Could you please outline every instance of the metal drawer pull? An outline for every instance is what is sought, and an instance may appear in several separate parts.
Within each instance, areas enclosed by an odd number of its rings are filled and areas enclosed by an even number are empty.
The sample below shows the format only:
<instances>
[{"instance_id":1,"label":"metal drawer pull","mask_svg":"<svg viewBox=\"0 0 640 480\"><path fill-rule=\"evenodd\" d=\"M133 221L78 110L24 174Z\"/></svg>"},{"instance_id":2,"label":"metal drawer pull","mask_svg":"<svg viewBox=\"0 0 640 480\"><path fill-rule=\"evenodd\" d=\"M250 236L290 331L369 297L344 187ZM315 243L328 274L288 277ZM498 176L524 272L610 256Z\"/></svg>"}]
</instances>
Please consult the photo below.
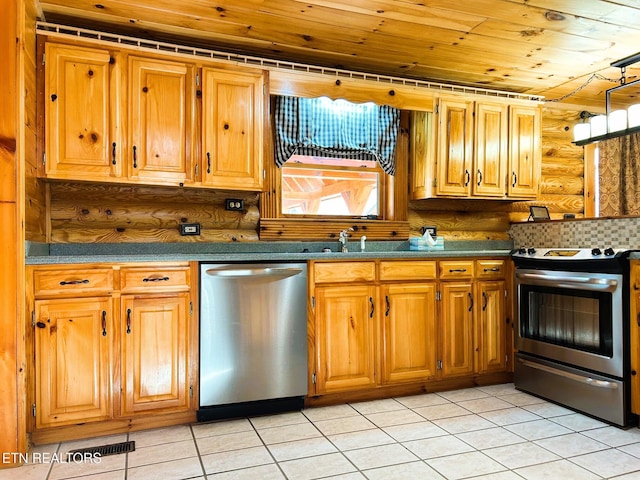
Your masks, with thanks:
<instances>
[{"instance_id":1,"label":"metal drawer pull","mask_svg":"<svg viewBox=\"0 0 640 480\"><path fill-rule=\"evenodd\" d=\"M102 313L102 336L106 336L107 335L106 326L106 311L103 310Z\"/></svg>"},{"instance_id":2,"label":"metal drawer pull","mask_svg":"<svg viewBox=\"0 0 640 480\"><path fill-rule=\"evenodd\" d=\"M82 279L84 280L80 280L62 281L61 280L60 285L64 286L65 285L69 285L88 284L90 280L86 279Z\"/></svg>"},{"instance_id":3,"label":"metal drawer pull","mask_svg":"<svg viewBox=\"0 0 640 480\"><path fill-rule=\"evenodd\" d=\"M618 389L618 384L609 381L601 380L597 380L592 378L563 371L544 365L535 363L520 359L519 361L525 366L535 369L541 370L552 374L564 377L599 388L614 389Z\"/></svg>"},{"instance_id":4,"label":"metal drawer pull","mask_svg":"<svg viewBox=\"0 0 640 480\"><path fill-rule=\"evenodd\" d=\"M455 272L463 273L467 271L466 267L461 269L449 269L449 273L457 273Z\"/></svg>"},{"instance_id":5,"label":"metal drawer pull","mask_svg":"<svg viewBox=\"0 0 640 480\"><path fill-rule=\"evenodd\" d=\"M143 282L153 282L168 281L171 279L167 276L163 277L148 277L143 279Z\"/></svg>"},{"instance_id":6,"label":"metal drawer pull","mask_svg":"<svg viewBox=\"0 0 640 480\"><path fill-rule=\"evenodd\" d=\"M484 268L483 272L499 272L501 270L500 267L495 267L491 268Z\"/></svg>"}]
</instances>

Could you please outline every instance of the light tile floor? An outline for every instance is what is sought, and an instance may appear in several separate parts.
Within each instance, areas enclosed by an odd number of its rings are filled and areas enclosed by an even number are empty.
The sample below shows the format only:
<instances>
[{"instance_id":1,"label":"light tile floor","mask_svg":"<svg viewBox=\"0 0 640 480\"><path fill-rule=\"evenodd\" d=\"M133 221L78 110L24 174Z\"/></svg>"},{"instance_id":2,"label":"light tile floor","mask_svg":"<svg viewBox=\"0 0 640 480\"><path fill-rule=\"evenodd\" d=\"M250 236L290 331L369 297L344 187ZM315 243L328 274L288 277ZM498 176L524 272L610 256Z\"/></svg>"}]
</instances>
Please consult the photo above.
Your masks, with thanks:
<instances>
[{"instance_id":1,"label":"light tile floor","mask_svg":"<svg viewBox=\"0 0 640 480\"><path fill-rule=\"evenodd\" d=\"M539 480L544 479L580 480L601 479L640 480L640 428L620 429L514 389L513 384L507 384L333 406L312 408L299 412L173 427L73 442L40 446L34 450L42 459L57 453L60 457L70 449L134 440L137 448L132 453L103 457L100 463L35 462L16 469L0 470L0 479L51 480L72 478L108 480L257 479L261 480L362 479L378 480L445 479Z\"/></svg>"}]
</instances>

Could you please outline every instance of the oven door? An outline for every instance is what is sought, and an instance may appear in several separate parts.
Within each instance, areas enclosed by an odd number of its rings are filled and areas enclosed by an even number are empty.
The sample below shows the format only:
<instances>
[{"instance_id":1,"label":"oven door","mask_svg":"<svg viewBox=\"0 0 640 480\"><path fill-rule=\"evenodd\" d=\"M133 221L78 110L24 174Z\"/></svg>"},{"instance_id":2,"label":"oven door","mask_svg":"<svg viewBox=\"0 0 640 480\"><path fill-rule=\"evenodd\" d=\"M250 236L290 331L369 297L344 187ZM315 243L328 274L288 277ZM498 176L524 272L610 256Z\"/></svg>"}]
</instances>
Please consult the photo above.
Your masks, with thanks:
<instances>
[{"instance_id":1,"label":"oven door","mask_svg":"<svg viewBox=\"0 0 640 480\"><path fill-rule=\"evenodd\" d=\"M515 334L516 348L520 351L596 372L622 378L624 373L623 354L623 274L613 274L525 269L516 269L515 277L518 324Z\"/></svg>"}]
</instances>

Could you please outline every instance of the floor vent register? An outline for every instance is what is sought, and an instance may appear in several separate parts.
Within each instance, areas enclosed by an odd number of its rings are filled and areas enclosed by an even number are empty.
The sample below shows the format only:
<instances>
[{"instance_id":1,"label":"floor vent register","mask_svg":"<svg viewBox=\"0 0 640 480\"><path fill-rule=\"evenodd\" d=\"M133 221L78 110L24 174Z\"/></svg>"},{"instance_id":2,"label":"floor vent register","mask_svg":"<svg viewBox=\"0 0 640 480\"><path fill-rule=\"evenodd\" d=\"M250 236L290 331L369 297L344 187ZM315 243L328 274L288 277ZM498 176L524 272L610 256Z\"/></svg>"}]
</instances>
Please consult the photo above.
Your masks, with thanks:
<instances>
[{"instance_id":1,"label":"floor vent register","mask_svg":"<svg viewBox=\"0 0 640 480\"><path fill-rule=\"evenodd\" d=\"M123 442L112 444L103 445L78 449L70 451L69 454L73 455L80 454L84 455L86 454L93 455L98 454L101 456L115 455L135 451L135 441L126 441L128 442Z\"/></svg>"}]
</instances>

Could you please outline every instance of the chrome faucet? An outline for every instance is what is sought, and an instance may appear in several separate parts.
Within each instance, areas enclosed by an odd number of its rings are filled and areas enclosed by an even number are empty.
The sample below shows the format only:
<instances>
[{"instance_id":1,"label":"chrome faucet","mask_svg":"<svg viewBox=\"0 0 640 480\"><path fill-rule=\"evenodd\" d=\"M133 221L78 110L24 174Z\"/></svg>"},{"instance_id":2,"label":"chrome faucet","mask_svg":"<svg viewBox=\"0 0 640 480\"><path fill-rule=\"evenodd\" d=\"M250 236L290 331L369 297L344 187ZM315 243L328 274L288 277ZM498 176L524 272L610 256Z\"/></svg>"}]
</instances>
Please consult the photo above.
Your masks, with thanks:
<instances>
[{"instance_id":1,"label":"chrome faucet","mask_svg":"<svg viewBox=\"0 0 640 480\"><path fill-rule=\"evenodd\" d=\"M339 241L341 245L341 252L343 253L347 253L348 251L348 236L349 236L348 232L354 230L353 228L349 228L349 229L342 230L339 235Z\"/></svg>"}]
</instances>

